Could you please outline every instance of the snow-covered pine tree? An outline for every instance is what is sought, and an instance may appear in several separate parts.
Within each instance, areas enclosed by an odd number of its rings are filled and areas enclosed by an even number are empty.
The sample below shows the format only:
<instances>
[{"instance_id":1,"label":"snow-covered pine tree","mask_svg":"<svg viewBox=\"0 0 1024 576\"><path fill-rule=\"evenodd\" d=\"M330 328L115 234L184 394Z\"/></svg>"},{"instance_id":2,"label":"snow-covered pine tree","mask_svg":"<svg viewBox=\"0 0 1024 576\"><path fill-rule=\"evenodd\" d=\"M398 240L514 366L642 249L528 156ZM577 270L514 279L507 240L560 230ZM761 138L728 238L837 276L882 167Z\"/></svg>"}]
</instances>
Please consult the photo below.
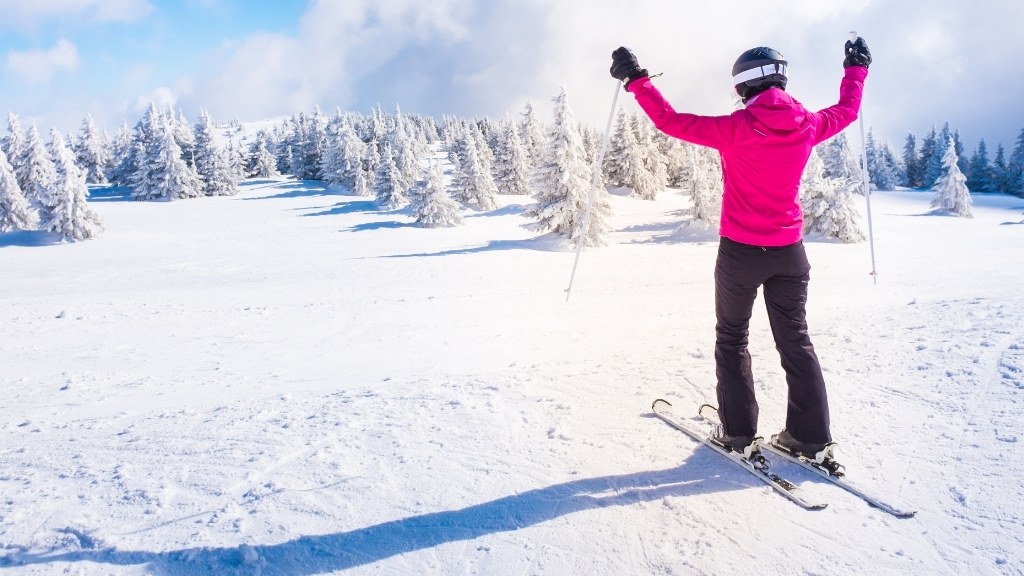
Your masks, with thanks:
<instances>
[{"instance_id":1,"label":"snow-covered pine tree","mask_svg":"<svg viewBox=\"0 0 1024 576\"><path fill-rule=\"evenodd\" d=\"M53 192L57 179L57 173L50 154L46 150L39 135L37 127L33 124L27 130L21 157L18 163L18 168L22 171L16 175L26 198L32 207L39 212L39 220L45 224L52 216L52 211L54 204Z\"/></svg>"},{"instance_id":2,"label":"snow-covered pine tree","mask_svg":"<svg viewBox=\"0 0 1024 576\"><path fill-rule=\"evenodd\" d=\"M867 142L866 147L870 182L874 189L881 190L892 190L899 182L898 167L895 163L895 157L888 144L878 144L874 138L873 133L869 130L867 134Z\"/></svg>"},{"instance_id":3,"label":"snow-covered pine tree","mask_svg":"<svg viewBox=\"0 0 1024 576\"><path fill-rule=\"evenodd\" d=\"M420 170L416 143L406 128L406 123L400 114L395 117L393 125L387 136L404 190L414 187L419 177Z\"/></svg>"},{"instance_id":4,"label":"snow-covered pine tree","mask_svg":"<svg viewBox=\"0 0 1024 576\"><path fill-rule=\"evenodd\" d=\"M1008 186L1009 178L1009 169L1005 157L1005 151L1003 146L1000 142L997 146L996 154L993 160L992 168L993 180L993 185L994 191L1005 192L1009 190Z\"/></svg>"},{"instance_id":5,"label":"snow-covered pine tree","mask_svg":"<svg viewBox=\"0 0 1024 576\"><path fill-rule=\"evenodd\" d=\"M104 230L99 217L87 204L88 190L84 171L77 166L73 153L58 132L52 131L51 148L53 152L57 175L57 180L53 192L54 205L50 218L42 224L45 230L59 234L63 240L74 242L96 237Z\"/></svg>"},{"instance_id":6,"label":"snow-covered pine tree","mask_svg":"<svg viewBox=\"0 0 1024 576\"><path fill-rule=\"evenodd\" d=\"M721 203L721 195L717 172L712 162L717 166L718 162L708 155L709 149L698 148L696 145L688 144L690 159L690 163L688 184L691 201L691 206L684 214L690 218L686 226L702 230L716 229L720 223Z\"/></svg>"},{"instance_id":7,"label":"snow-covered pine tree","mask_svg":"<svg viewBox=\"0 0 1024 576\"><path fill-rule=\"evenodd\" d=\"M921 147L920 163L921 175L921 186L929 188L933 185L940 175L942 171L942 163L943 151L941 147L945 144L945 140L940 140L935 130L934 126L922 142Z\"/></svg>"},{"instance_id":8,"label":"snow-covered pine tree","mask_svg":"<svg viewBox=\"0 0 1024 576\"><path fill-rule=\"evenodd\" d=\"M636 134L639 147L643 154L644 167L649 171L653 181L653 188L649 190L633 186L635 196L650 200L656 199L657 193L665 189L668 184L668 179L665 159L654 137L654 131L653 124L646 119L642 119L638 114L632 114L631 123Z\"/></svg>"},{"instance_id":9,"label":"snow-covered pine tree","mask_svg":"<svg viewBox=\"0 0 1024 576\"><path fill-rule=\"evenodd\" d=\"M1016 141L1014 149L1010 156L1007 168L1007 181L1006 192L1019 196L1024 196L1024 128L1022 128Z\"/></svg>"},{"instance_id":10,"label":"snow-covered pine tree","mask_svg":"<svg viewBox=\"0 0 1024 576\"><path fill-rule=\"evenodd\" d=\"M405 193L405 185L402 180L392 152L390 142L385 141L383 145L380 163L375 178L374 192L376 197L375 202L378 206L386 210L392 210L400 208L408 204L409 200Z\"/></svg>"},{"instance_id":11,"label":"snow-covered pine tree","mask_svg":"<svg viewBox=\"0 0 1024 576\"><path fill-rule=\"evenodd\" d=\"M175 137L175 125L166 123L158 126L150 147L145 152L144 159L137 173L137 177L132 183L133 197L138 200L150 200L157 199L172 200L197 197L202 195L202 183L198 175L183 159L181 150Z\"/></svg>"},{"instance_id":12,"label":"snow-covered pine tree","mask_svg":"<svg viewBox=\"0 0 1024 576\"><path fill-rule=\"evenodd\" d=\"M194 163L195 171L200 180L202 193L208 196L231 196L237 194L238 189L236 164L229 151L220 141L215 124L206 110L201 110L194 132L195 145L194 150Z\"/></svg>"},{"instance_id":13,"label":"snow-covered pine tree","mask_svg":"<svg viewBox=\"0 0 1024 576\"><path fill-rule=\"evenodd\" d=\"M684 141L669 136L660 131L656 130L652 132L654 140L660 151L665 164L666 176L666 186L681 187L686 183L690 163L689 150Z\"/></svg>"},{"instance_id":14,"label":"snow-covered pine tree","mask_svg":"<svg viewBox=\"0 0 1024 576\"><path fill-rule=\"evenodd\" d=\"M167 123L173 130L175 139L182 153L182 158L190 168L194 169L195 165L196 143L196 137L192 125L181 110L176 115L172 108L169 106L164 116Z\"/></svg>"},{"instance_id":15,"label":"snow-covered pine tree","mask_svg":"<svg viewBox=\"0 0 1024 576\"><path fill-rule=\"evenodd\" d=\"M968 188L976 192L989 192L993 191L993 184L992 167L988 155L987 146L984 139L981 139L974 153L969 162L969 170L966 174Z\"/></svg>"},{"instance_id":16,"label":"snow-covered pine tree","mask_svg":"<svg viewBox=\"0 0 1024 576\"><path fill-rule=\"evenodd\" d=\"M932 208L948 211L960 217L973 218L970 192L966 184L966 178L959 169L954 140L950 137L947 142L947 148L943 158L943 169L932 188L935 194L931 204Z\"/></svg>"},{"instance_id":17,"label":"snow-covered pine tree","mask_svg":"<svg viewBox=\"0 0 1024 576\"><path fill-rule=\"evenodd\" d=\"M804 217L804 233L822 233L825 237L836 239L845 243L864 242L865 236L857 221L859 216L852 204L853 194L849 184L852 180L848 178L826 178L824 164L820 155L819 146L813 150L802 177L800 188L801 200Z\"/></svg>"},{"instance_id":18,"label":"snow-covered pine tree","mask_svg":"<svg viewBox=\"0 0 1024 576\"><path fill-rule=\"evenodd\" d=\"M531 168L535 167L538 163L542 161L546 147L546 139L544 127L537 117L531 102L527 102L522 117L519 128L519 134L528 153Z\"/></svg>"},{"instance_id":19,"label":"snow-covered pine tree","mask_svg":"<svg viewBox=\"0 0 1024 576\"><path fill-rule=\"evenodd\" d=\"M599 245L604 243L603 236L609 230L605 219L611 210L607 193L602 187L598 187L591 211L588 230L583 228L591 187L591 167L585 162L583 148L577 125L569 106L567 93L564 88L555 100L554 117L546 139L547 144L541 161L536 167L534 185L536 203L527 208L523 215L536 221L526 225L528 229L544 232L552 231L569 239L579 245Z\"/></svg>"},{"instance_id":20,"label":"snow-covered pine tree","mask_svg":"<svg viewBox=\"0 0 1024 576\"><path fill-rule=\"evenodd\" d=\"M322 181L327 188L348 187L344 174L344 160L341 142L341 120L340 115L333 118L327 125L326 132L325 148L321 157L320 172Z\"/></svg>"},{"instance_id":21,"label":"snow-covered pine tree","mask_svg":"<svg viewBox=\"0 0 1024 576\"><path fill-rule=\"evenodd\" d=\"M638 131L635 116L627 120L627 126L622 136L621 163L618 167L621 185L632 190L631 196L647 200L655 200L659 189L656 177L649 168L646 158L651 152L650 147L643 145L638 138Z\"/></svg>"},{"instance_id":22,"label":"snow-covered pine tree","mask_svg":"<svg viewBox=\"0 0 1024 576\"><path fill-rule=\"evenodd\" d=\"M230 175L231 181L235 183L237 193L237 185L246 178L248 158L240 140L233 136L229 136L226 151L230 167Z\"/></svg>"},{"instance_id":23,"label":"snow-covered pine tree","mask_svg":"<svg viewBox=\"0 0 1024 576\"><path fill-rule=\"evenodd\" d=\"M428 228L461 226L463 220L458 203L450 197L439 163L432 161L427 171L425 182L412 203L412 214L418 224Z\"/></svg>"},{"instance_id":24,"label":"snow-covered pine tree","mask_svg":"<svg viewBox=\"0 0 1024 576\"><path fill-rule=\"evenodd\" d=\"M20 230L30 230L38 227L38 214L30 205L19 185L13 169L8 161L5 153L0 149L0 234Z\"/></svg>"},{"instance_id":25,"label":"snow-covered pine tree","mask_svg":"<svg viewBox=\"0 0 1024 576\"><path fill-rule=\"evenodd\" d=\"M498 190L490 170L485 166L478 148L478 140L473 127L468 127L463 134L459 148L458 162L455 166L455 175L452 187L452 195L453 199L468 207L482 211L493 210L498 206L496 197Z\"/></svg>"},{"instance_id":26,"label":"snow-covered pine tree","mask_svg":"<svg viewBox=\"0 0 1024 576\"><path fill-rule=\"evenodd\" d=\"M260 130L256 135L250 150L247 166L247 176L253 178L275 178L281 175L277 169L277 159L271 151L268 144L269 138L265 131Z\"/></svg>"},{"instance_id":27,"label":"snow-covered pine tree","mask_svg":"<svg viewBox=\"0 0 1024 576\"><path fill-rule=\"evenodd\" d=\"M905 170L903 185L912 188L921 186L921 176L920 159L917 152L916 145L916 136L912 133L908 133L904 146L902 154L902 158Z\"/></svg>"},{"instance_id":28,"label":"snow-covered pine tree","mask_svg":"<svg viewBox=\"0 0 1024 576\"><path fill-rule=\"evenodd\" d=\"M16 175L20 173L20 163L23 153L25 137L24 131L21 126L19 117L14 113L9 111L8 116L8 133L3 138L0 147L7 157L10 164ZM23 189L25 184L19 180L19 186Z\"/></svg>"},{"instance_id":29,"label":"snow-covered pine tree","mask_svg":"<svg viewBox=\"0 0 1024 576\"><path fill-rule=\"evenodd\" d=\"M353 183L352 193L357 196L361 196L365 197L374 195L373 189L374 185L374 174L368 170L366 162L360 161L357 166ZM364 154L369 155L371 152L368 147L364 149Z\"/></svg>"},{"instance_id":30,"label":"snow-covered pine tree","mask_svg":"<svg viewBox=\"0 0 1024 576\"><path fill-rule=\"evenodd\" d=\"M510 121L505 123L496 154L494 170L495 176L495 183L500 194L515 195L526 195L530 193L529 184L530 165L527 151L519 137L517 125Z\"/></svg>"},{"instance_id":31,"label":"snow-covered pine tree","mask_svg":"<svg viewBox=\"0 0 1024 576\"><path fill-rule=\"evenodd\" d=\"M134 190L139 188L148 175L145 165L147 151L153 146L153 140L162 129L165 119L152 102L147 111L132 130L130 142L126 145L116 166L108 174L109 180L117 186L128 186Z\"/></svg>"},{"instance_id":32,"label":"snow-covered pine tree","mask_svg":"<svg viewBox=\"0 0 1024 576\"><path fill-rule=\"evenodd\" d=\"M630 157L638 154L634 149L639 145L633 132L630 120L625 111L620 109L615 118L615 126L609 138L608 146L602 167L603 176L607 185L614 187L627 187L626 180L627 166L630 162Z\"/></svg>"},{"instance_id":33,"label":"snow-covered pine tree","mask_svg":"<svg viewBox=\"0 0 1024 576\"><path fill-rule=\"evenodd\" d=\"M110 153L109 144L101 133L96 128L91 115L87 115L83 120L78 138L73 147L78 165L84 170L87 183L98 184L107 184L106 170L110 163Z\"/></svg>"},{"instance_id":34,"label":"snow-covered pine tree","mask_svg":"<svg viewBox=\"0 0 1024 576\"><path fill-rule=\"evenodd\" d=\"M831 179L854 179L861 180L861 166L850 145L845 132L841 132L821 145L819 153L824 164L824 177ZM863 190L850 190L862 195Z\"/></svg>"}]
</instances>

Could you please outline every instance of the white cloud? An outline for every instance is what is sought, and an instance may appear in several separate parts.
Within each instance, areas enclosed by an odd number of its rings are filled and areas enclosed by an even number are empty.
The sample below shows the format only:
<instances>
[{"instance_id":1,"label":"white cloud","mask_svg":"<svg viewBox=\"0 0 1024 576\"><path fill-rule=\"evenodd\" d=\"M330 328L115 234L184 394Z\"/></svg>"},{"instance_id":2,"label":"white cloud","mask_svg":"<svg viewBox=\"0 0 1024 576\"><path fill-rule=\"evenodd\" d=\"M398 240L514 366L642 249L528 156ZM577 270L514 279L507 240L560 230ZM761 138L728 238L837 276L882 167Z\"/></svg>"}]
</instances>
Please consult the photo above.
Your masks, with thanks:
<instances>
[{"instance_id":1,"label":"white cloud","mask_svg":"<svg viewBox=\"0 0 1024 576\"><path fill-rule=\"evenodd\" d=\"M0 11L4 16L2 21L9 26L28 26L35 25L51 20L71 20L77 22L132 22L148 14L153 8L148 0L0 0Z\"/></svg>"},{"instance_id":2,"label":"white cloud","mask_svg":"<svg viewBox=\"0 0 1024 576\"><path fill-rule=\"evenodd\" d=\"M34 84L46 83L53 79L59 72L76 70L79 62L78 50L74 44L65 39L60 39L53 48L47 50L9 51L7 57L7 67L13 73L21 76L28 82Z\"/></svg>"},{"instance_id":3,"label":"white cloud","mask_svg":"<svg viewBox=\"0 0 1024 576\"><path fill-rule=\"evenodd\" d=\"M215 116L248 119L312 109L316 104L329 108L359 105L355 99L362 91L360 83L388 68L389 64L406 49L432 43L449 45L470 35L464 19L475 12L472 0L439 0L429 3L412 0L355 0L344 2L314 1L301 19L298 34L291 36L279 34L259 34L225 45L213 58L211 69L195 78L195 94L190 100L190 108L206 107Z\"/></svg>"},{"instance_id":4,"label":"white cloud","mask_svg":"<svg viewBox=\"0 0 1024 576\"><path fill-rule=\"evenodd\" d=\"M969 147L981 137L1010 144L1024 121L1016 96L1024 91L1024 77L1005 74L1013 62L1002 43L1015 36L1024 15L1024 2L978 0L973 8L958 0L934 0L924 14L916 4L868 0L852 3L794 0L763 10L739 2L667 3L660 0L489 0L345 0L311 0L294 33L258 34L226 43L207 54L192 73L181 79L152 78L152 85L172 86L178 103L191 116L203 105L217 118L253 120L321 107L365 111L376 105L419 113L502 116L520 111L529 99L543 115L550 110L549 100L565 85L577 118L595 126L604 126L613 85L608 73L611 50L622 44L635 50L642 65L665 75L655 81L677 109L706 114L726 114L732 110L730 70L736 55L753 46L768 45L781 50L790 61L790 91L813 110L835 103L842 71L842 48L849 30L856 29L867 39L875 56L865 95L865 117L877 136L899 146L906 131L922 132L933 124L959 126ZM631 97L620 95L619 104L636 111ZM97 6L96 2L77 1L78 6ZM153 87L139 87L135 93L149 93Z\"/></svg>"}]
</instances>

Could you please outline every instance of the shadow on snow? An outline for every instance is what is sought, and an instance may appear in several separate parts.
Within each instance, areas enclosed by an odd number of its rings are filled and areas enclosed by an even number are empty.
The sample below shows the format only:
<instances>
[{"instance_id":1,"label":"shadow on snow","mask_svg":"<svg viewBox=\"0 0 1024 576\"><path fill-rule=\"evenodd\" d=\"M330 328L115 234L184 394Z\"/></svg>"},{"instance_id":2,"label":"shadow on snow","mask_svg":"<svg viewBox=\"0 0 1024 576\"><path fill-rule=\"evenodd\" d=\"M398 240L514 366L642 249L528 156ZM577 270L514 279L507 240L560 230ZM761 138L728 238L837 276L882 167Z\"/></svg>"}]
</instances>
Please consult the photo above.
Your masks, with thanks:
<instances>
[{"instance_id":1,"label":"shadow on snow","mask_svg":"<svg viewBox=\"0 0 1024 576\"><path fill-rule=\"evenodd\" d=\"M554 252L565 252L570 246L564 238L556 234L551 233L535 238L523 240L493 240L478 246L446 250L438 252L401 254L379 256L376 258L409 258L443 256L462 255L507 250L524 250ZM408 226L416 226L416 224L408 224Z\"/></svg>"},{"instance_id":2,"label":"shadow on snow","mask_svg":"<svg viewBox=\"0 0 1024 576\"><path fill-rule=\"evenodd\" d=\"M304 217L341 215L362 212L380 212L379 208L376 204L374 200L350 200L352 201L340 202L328 209L310 213L303 214Z\"/></svg>"},{"instance_id":3,"label":"shadow on snow","mask_svg":"<svg viewBox=\"0 0 1024 576\"><path fill-rule=\"evenodd\" d=\"M7 247L42 247L62 244L63 240L59 234L49 232L32 230L34 231L18 231L6 233L0 233L0 248Z\"/></svg>"},{"instance_id":4,"label":"shadow on snow","mask_svg":"<svg viewBox=\"0 0 1024 576\"><path fill-rule=\"evenodd\" d=\"M202 573L277 573L299 575L321 574L366 565L399 555L442 545L525 528L583 511L636 504L670 498L751 488L761 484L740 470L728 475L715 474L707 463L716 456L705 450L698 450L678 467L662 470L582 479L533 490L460 509L419 515L338 533L304 536L281 544L214 548L191 548L165 552L123 551L111 548L89 549L72 552L40 554L21 552L7 559L8 565L39 565L59 562L119 565L147 565L147 572L168 576ZM95 540L86 534L80 541L86 546L94 545Z\"/></svg>"},{"instance_id":5,"label":"shadow on snow","mask_svg":"<svg viewBox=\"0 0 1024 576\"><path fill-rule=\"evenodd\" d=\"M280 190L280 193L244 198L246 200L256 200L279 199L332 195L343 194L344 190L328 189L321 181L289 180L259 179L242 182L239 188L240 191L250 191L264 189Z\"/></svg>"}]
</instances>

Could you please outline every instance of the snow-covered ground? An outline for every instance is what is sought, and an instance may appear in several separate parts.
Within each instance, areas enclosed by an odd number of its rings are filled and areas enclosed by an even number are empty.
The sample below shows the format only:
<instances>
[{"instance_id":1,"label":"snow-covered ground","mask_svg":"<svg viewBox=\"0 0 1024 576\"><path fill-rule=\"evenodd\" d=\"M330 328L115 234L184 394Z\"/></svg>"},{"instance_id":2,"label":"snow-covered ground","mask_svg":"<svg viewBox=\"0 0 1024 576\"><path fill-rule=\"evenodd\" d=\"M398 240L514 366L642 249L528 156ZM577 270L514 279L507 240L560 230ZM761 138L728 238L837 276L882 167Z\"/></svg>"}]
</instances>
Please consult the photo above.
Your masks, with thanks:
<instances>
[{"instance_id":1,"label":"snow-covered ground","mask_svg":"<svg viewBox=\"0 0 1024 576\"><path fill-rule=\"evenodd\" d=\"M1024 459L1019 451L1024 419L1024 199L976 195L973 220L930 214L928 192L880 192L873 196L878 282L873 284L868 246L812 241L811 331L830 386L834 434L850 476L919 512L914 519L898 520L798 469L776 462L776 470L831 505L822 512L806 512L649 414L652 399L663 396L687 412L714 397L712 278L717 239L676 230L686 200L671 192L652 202L615 196L609 246L584 251L569 302L565 293L574 254L521 228L524 197L502 197L499 211L468 214L464 227L422 230L404 212L379 213L369 199L329 193L311 182L248 181L239 197L144 203L125 201L116 190L95 190L92 202L108 229L101 239L63 245L31 232L0 237L0 574L733 574L1024 574ZM760 305L751 330L763 435L782 427L786 386Z\"/></svg>"}]
</instances>

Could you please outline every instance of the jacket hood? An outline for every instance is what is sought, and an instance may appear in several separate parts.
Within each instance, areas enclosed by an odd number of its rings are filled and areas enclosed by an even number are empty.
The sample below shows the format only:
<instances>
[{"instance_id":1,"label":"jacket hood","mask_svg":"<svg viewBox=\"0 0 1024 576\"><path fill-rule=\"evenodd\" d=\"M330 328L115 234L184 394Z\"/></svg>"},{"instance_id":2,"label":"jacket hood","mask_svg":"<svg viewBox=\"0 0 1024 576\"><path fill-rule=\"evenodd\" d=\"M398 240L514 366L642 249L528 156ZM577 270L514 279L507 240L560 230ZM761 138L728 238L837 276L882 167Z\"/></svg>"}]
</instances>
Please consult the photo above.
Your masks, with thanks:
<instances>
[{"instance_id":1,"label":"jacket hood","mask_svg":"<svg viewBox=\"0 0 1024 576\"><path fill-rule=\"evenodd\" d=\"M791 131L797 129L806 121L808 113L804 106L783 90L776 88L770 88L750 100L747 104L746 110L751 113L754 117L770 129L778 131Z\"/></svg>"}]
</instances>

